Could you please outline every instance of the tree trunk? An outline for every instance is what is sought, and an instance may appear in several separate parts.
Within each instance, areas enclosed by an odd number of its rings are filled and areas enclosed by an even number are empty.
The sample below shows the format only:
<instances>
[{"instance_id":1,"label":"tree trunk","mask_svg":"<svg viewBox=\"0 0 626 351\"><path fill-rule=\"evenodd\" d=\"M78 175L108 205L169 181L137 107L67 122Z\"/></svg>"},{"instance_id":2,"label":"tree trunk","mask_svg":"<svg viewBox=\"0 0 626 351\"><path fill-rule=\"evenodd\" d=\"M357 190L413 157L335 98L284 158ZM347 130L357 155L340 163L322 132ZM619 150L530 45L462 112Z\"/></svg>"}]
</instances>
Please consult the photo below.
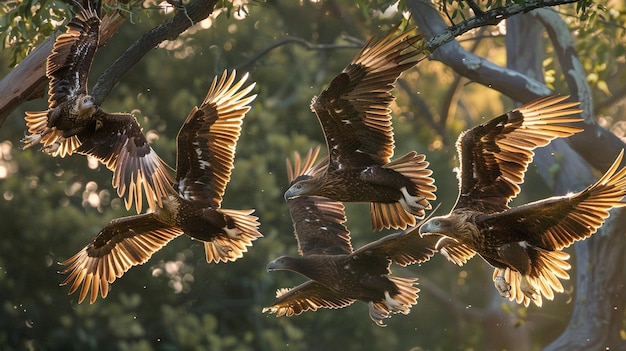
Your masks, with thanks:
<instances>
[{"instance_id":1,"label":"tree trunk","mask_svg":"<svg viewBox=\"0 0 626 351\"><path fill-rule=\"evenodd\" d=\"M576 274L576 282L574 308L568 325L564 332L545 349L547 350L595 350L624 349L626 345L620 334L623 327L622 322L626 298L624 293L626 241L624 236L625 216L623 210L612 210L613 214L592 237L575 245L576 263L572 274ZM549 15L547 8L529 14L510 18L507 22L507 49L508 67L538 80L542 81L543 42L541 38L544 28L540 19L549 16L551 25L561 17ZM553 186L555 193L560 195L570 191L579 191L596 180L587 164L570 146L565 140L558 139L546 147L536 150L535 164L546 181ZM573 98L582 102L581 107L588 113L593 110L591 102L582 97L591 95L587 84L579 85L570 91ZM559 62L578 62L575 50L560 51ZM553 166L555 154L561 156L560 171L554 175L548 170ZM598 141L594 144L605 156L611 153L609 147ZM584 82L583 72L575 72L579 77L571 77L569 81ZM551 35L552 40L570 33L561 32L556 35ZM565 47L556 42L555 48Z\"/></svg>"}]
</instances>

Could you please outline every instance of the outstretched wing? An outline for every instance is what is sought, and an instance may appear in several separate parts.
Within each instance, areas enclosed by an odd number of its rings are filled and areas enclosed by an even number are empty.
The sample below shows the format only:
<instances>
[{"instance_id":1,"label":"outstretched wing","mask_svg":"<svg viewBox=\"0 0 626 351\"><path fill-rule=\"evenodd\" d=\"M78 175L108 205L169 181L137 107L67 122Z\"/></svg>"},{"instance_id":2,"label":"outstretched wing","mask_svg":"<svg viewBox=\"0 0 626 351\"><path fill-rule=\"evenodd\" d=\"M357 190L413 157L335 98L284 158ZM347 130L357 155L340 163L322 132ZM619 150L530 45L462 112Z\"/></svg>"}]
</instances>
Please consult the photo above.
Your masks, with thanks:
<instances>
[{"instance_id":1,"label":"outstretched wing","mask_svg":"<svg viewBox=\"0 0 626 351\"><path fill-rule=\"evenodd\" d=\"M306 311L315 311L319 308L339 309L350 305L357 300L340 296L331 290L313 281L308 281L293 288L284 288L277 290L277 300L272 306L263 308L262 312L275 313L277 317L286 316L298 315Z\"/></svg>"},{"instance_id":2,"label":"outstretched wing","mask_svg":"<svg viewBox=\"0 0 626 351\"><path fill-rule=\"evenodd\" d=\"M95 157L113 171L112 186L116 188L119 196L125 198L126 209L130 209L135 201L137 213L141 213L142 205L142 199L144 192L150 209L154 210L158 207L162 207L162 200L175 192L172 188L173 180L169 174L168 167L150 146L135 118L129 114L110 114L99 109L94 115L94 127L85 129L77 138L83 143L75 150L79 153Z\"/></svg>"},{"instance_id":3,"label":"outstretched wing","mask_svg":"<svg viewBox=\"0 0 626 351\"><path fill-rule=\"evenodd\" d=\"M47 57L46 74L50 80L49 87L49 108L53 108L62 103L87 92L87 80L93 58L98 46L100 21L95 10L88 8L83 10L67 24L67 30L56 39L51 54Z\"/></svg>"},{"instance_id":4,"label":"outstretched wing","mask_svg":"<svg viewBox=\"0 0 626 351\"><path fill-rule=\"evenodd\" d=\"M624 151L622 150L614 163L598 181L584 190L575 194L551 198L520 206L499 214L486 215L481 221L481 225L503 227L510 236L508 242L526 242L531 245L547 250L559 250L570 245L574 242L588 237L594 233L610 215L609 211L613 208L626 206L624 199L626 195L626 167L618 170Z\"/></svg>"},{"instance_id":5,"label":"outstretched wing","mask_svg":"<svg viewBox=\"0 0 626 351\"><path fill-rule=\"evenodd\" d=\"M294 227L294 231L298 244L300 255L323 254L350 254L352 250L349 231L344 224L346 220L344 206L341 202L318 196L302 196L286 200ZM326 164L323 160L315 166L315 161L319 151L319 147L310 149L303 163L298 153L294 153L294 165L287 159L287 168L290 185L297 181L315 176Z\"/></svg>"},{"instance_id":6,"label":"outstretched wing","mask_svg":"<svg viewBox=\"0 0 626 351\"><path fill-rule=\"evenodd\" d=\"M362 253L369 253L370 255L383 256L393 261L398 265L405 266L412 264L425 262L429 260L437 251L436 247L439 237L435 235L426 235L422 237L418 232L419 226L397 233L387 235L356 250L353 254L358 256Z\"/></svg>"},{"instance_id":7,"label":"outstretched wing","mask_svg":"<svg viewBox=\"0 0 626 351\"><path fill-rule=\"evenodd\" d=\"M62 272L69 275L60 285L71 283L69 295L80 289L78 302L83 302L91 287L90 304L96 301L99 290L103 299L107 296L110 283L121 276L133 266L142 264L148 260L151 256L172 239L183 234L180 228L166 225L158 221L153 214L143 214L113 220L99 232L89 245L61 264L68 267Z\"/></svg>"},{"instance_id":8,"label":"outstretched wing","mask_svg":"<svg viewBox=\"0 0 626 351\"><path fill-rule=\"evenodd\" d=\"M236 72L233 70L229 77L226 70L219 79L215 77L207 94L200 108L196 107L191 111L178 134L177 177L179 194L188 200L216 208L220 206L225 188L230 178L234 160L236 144L239 137L243 118L250 109L249 105L257 95L245 96L253 89L255 82L243 88L242 87L248 77L247 73L242 79L235 83Z\"/></svg>"},{"instance_id":9,"label":"outstretched wing","mask_svg":"<svg viewBox=\"0 0 626 351\"><path fill-rule=\"evenodd\" d=\"M399 27L395 26L387 35L372 45L371 39L349 65L339 75L335 77L324 91L312 101L311 108L316 113L324 133L330 157L329 171L343 167L361 167L373 164L386 164L393 154L394 145L390 111L390 105L394 98L391 94L395 82L403 71L407 70L425 57L425 51L422 34L412 35L413 30L408 30L396 36L393 35Z\"/></svg>"},{"instance_id":10,"label":"outstretched wing","mask_svg":"<svg viewBox=\"0 0 626 351\"><path fill-rule=\"evenodd\" d=\"M456 208L470 207L474 209L489 212L505 210L509 201L518 194L528 165L533 160L535 148L546 145L552 140L558 137L566 137L583 130L563 124L582 121L576 115L582 111L573 107L578 106L577 102L560 103L568 96L549 96L538 99L462 133L457 140L457 149L461 164L459 177L460 185L460 193Z\"/></svg>"}]
</instances>

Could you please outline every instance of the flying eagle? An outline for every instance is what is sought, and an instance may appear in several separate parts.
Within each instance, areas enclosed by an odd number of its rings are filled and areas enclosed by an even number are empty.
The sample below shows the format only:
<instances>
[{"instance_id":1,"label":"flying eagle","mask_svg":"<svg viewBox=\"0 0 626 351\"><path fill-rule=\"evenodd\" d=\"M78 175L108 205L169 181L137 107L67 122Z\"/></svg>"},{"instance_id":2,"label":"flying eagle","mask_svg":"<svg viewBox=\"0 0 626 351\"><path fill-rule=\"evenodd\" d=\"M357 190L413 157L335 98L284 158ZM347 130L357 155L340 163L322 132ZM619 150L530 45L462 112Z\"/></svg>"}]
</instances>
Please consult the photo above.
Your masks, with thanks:
<instances>
[{"instance_id":1,"label":"flying eagle","mask_svg":"<svg viewBox=\"0 0 626 351\"><path fill-rule=\"evenodd\" d=\"M253 88L254 84L241 88L247 78L247 74L233 85L236 75L234 70L230 75L225 71L219 80L215 78L200 108L194 107L178 133L177 178L178 193L172 192L163 202L163 206L152 213L114 219L99 232L89 245L62 263L66 268L63 273L70 273L61 285L71 284L69 295L80 288L79 303L83 301L91 288L90 303L95 302L99 289L103 298L108 294L109 284L133 266L144 263L157 251L171 240L185 234L204 243L207 262L220 262L235 261L244 254L255 239L262 236L259 232L257 217L252 215L253 210L232 210L220 208L223 193L232 171L236 145L240 132L242 121L256 95L246 96Z\"/></svg>"},{"instance_id":2,"label":"flying eagle","mask_svg":"<svg viewBox=\"0 0 626 351\"><path fill-rule=\"evenodd\" d=\"M427 209L432 209L429 200L435 199L435 186L424 155L411 152L391 162L394 144L390 112L390 105L395 98L390 92L401 73L410 68L425 57L423 35L411 35L412 29L393 36L398 27L394 27L388 34L374 44L372 38L345 69L331 81L330 85L318 96L313 98L311 108L317 116L325 136L329 156L325 170L315 177L296 182L285 193L286 199L307 195L324 196L341 202L370 202L373 229L378 230L385 228L405 228L416 223L416 218L423 218Z\"/></svg>"},{"instance_id":3,"label":"flying eagle","mask_svg":"<svg viewBox=\"0 0 626 351\"><path fill-rule=\"evenodd\" d=\"M89 7L84 9L67 24L67 31L56 39L51 54L47 57L46 74L49 79L49 107L47 111L26 112L25 118L29 133L22 140L24 150L40 142L43 146L42 150L50 155L64 157L75 152L95 157L114 172L112 184L120 197L124 197L126 208L130 209L135 201L137 213L141 213L143 192L151 209L162 206L162 200L173 191L172 186L173 180L166 165L149 145L136 119L129 113L107 113L97 106L93 97L87 93L87 79L99 39L100 20L96 12Z\"/></svg>"},{"instance_id":4,"label":"flying eagle","mask_svg":"<svg viewBox=\"0 0 626 351\"><path fill-rule=\"evenodd\" d=\"M508 207L509 201L519 193L524 174L534 155L533 149L547 144L556 137L567 137L582 130L565 124L582 120L574 116L582 110L574 108L578 103L560 103L568 97L549 96L531 102L462 133L456 143L460 165L459 178L460 191L457 203L448 215L430 218L419 230L420 234L437 234L443 237L436 247L450 260L461 265L477 253L494 268L494 285L502 296L527 306L531 300L538 306L542 306L542 296L552 301L555 292L564 291L559 279L569 279L567 271L571 267L567 262L569 255L561 250L574 242L588 237L596 231L607 217L611 208L625 205L622 200L626 192L626 168L616 172L621 159L621 153L615 163L597 183L578 193L545 199L513 208Z\"/></svg>"},{"instance_id":5,"label":"flying eagle","mask_svg":"<svg viewBox=\"0 0 626 351\"><path fill-rule=\"evenodd\" d=\"M264 308L263 312L274 313L278 316L299 314L308 310L314 311L320 308L343 308L358 300L368 303L370 317L377 325L384 326L383 319L390 317L391 313L408 313L411 306L417 302L419 289L415 285L417 279L391 276L390 265L392 260L403 266L413 263L426 261L433 256L438 238L421 238L416 229L386 236L353 252L349 232L344 225L345 219L344 207L341 202L318 196L301 196L287 200L301 257L281 256L267 265L268 271L287 270L298 272L312 280L292 289L278 289L277 300L274 305ZM288 161L290 182L313 176L321 170L317 167L311 167L320 148L310 151L301 170L298 155L292 172Z\"/></svg>"}]
</instances>

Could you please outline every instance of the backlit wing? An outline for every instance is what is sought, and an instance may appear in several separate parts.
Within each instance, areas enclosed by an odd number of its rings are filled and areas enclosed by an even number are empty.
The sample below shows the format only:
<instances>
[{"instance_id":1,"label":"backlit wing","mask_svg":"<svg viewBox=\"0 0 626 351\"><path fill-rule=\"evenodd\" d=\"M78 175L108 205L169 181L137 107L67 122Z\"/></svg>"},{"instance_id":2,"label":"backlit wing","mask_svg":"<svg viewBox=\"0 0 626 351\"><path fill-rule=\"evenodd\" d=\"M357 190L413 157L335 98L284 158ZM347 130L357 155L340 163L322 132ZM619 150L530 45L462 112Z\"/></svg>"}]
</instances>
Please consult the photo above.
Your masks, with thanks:
<instances>
[{"instance_id":1,"label":"backlit wing","mask_svg":"<svg viewBox=\"0 0 626 351\"><path fill-rule=\"evenodd\" d=\"M385 256L393 261L398 265L405 266L412 264L426 262L437 252L436 247L439 237L435 235L426 235L422 238L418 231L419 227L417 226L408 230L392 234L387 235L356 250L353 255L358 255L363 252L371 252L381 256Z\"/></svg>"},{"instance_id":2,"label":"backlit wing","mask_svg":"<svg viewBox=\"0 0 626 351\"><path fill-rule=\"evenodd\" d=\"M294 227L294 231L298 244L300 255L323 254L350 254L352 250L349 231L344 224L346 220L344 205L340 202L323 197L315 196L302 196L288 199L287 203ZM315 161L319 151L319 147L309 151L302 164L299 154L295 153L293 168L291 162L287 159L287 167L290 185L306 177L314 177L321 167L315 165ZM323 161L316 165L327 165Z\"/></svg>"},{"instance_id":3,"label":"backlit wing","mask_svg":"<svg viewBox=\"0 0 626 351\"><path fill-rule=\"evenodd\" d=\"M247 74L235 84L236 71L232 71L230 75L225 70L220 78L215 77L207 94L200 108L196 107L191 111L178 134L177 178L180 195L187 199L216 208L220 206L225 188L230 178L234 160L236 145L239 137L243 119L250 108L249 104L253 101L256 95L245 96L254 88L254 83L242 88L248 76Z\"/></svg>"},{"instance_id":4,"label":"backlit wing","mask_svg":"<svg viewBox=\"0 0 626 351\"><path fill-rule=\"evenodd\" d=\"M357 300L339 296L331 290L313 281L308 281L298 286L290 289L286 288L279 289L276 294L277 300L275 304L269 307L263 308L262 312L276 313L276 317L297 315L307 311L315 311L319 308L339 309L350 305Z\"/></svg>"},{"instance_id":5,"label":"backlit wing","mask_svg":"<svg viewBox=\"0 0 626 351\"><path fill-rule=\"evenodd\" d=\"M459 179L461 191L456 208L468 207L489 212L505 210L509 201L519 193L528 164L532 162L535 148L546 145L552 140L558 137L567 137L583 130L565 124L583 120L574 116L582 111L576 108L577 102L560 103L568 96L547 96L531 102L462 133L457 142L457 149L461 163Z\"/></svg>"},{"instance_id":6,"label":"backlit wing","mask_svg":"<svg viewBox=\"0 0 626 351\"><path fill-rule=\"evenodd\" d=\"M587 238L599 228L610 215L609 211L613 208L626 206L626 202L623 202L626 195L626 167L618 170L623 154L623 149L612 166L607 171L597 182L580 192L566 196L554 197L520 206L499 214L487 215L482 222L487 226L504 226L511 235L510 242L520 242L525 241L529 244L547 250L558 250L568 246L577 241Z\"/></svg>"},{"instance_id":7,"label":"backlit wing","mask_svg":"<svg viewBox=\"0 0 626 351\"><path fill-rule=\"evenodd\" d=\"M110 283L121 276L133 266L143 264L156 252L171 240L183 234L180 228L165 225L154 218L154 214L143 214L113 220L99 232L89 245L61 264L68 267L62 272L69 275L60 285L70 284L69 295L80 289L78 302L82 302L88 294L91 287L90 304L96 301L99 290L103 299L107 296Z\"/></svg>"},{"instance_id":8,"label":"backlit wing","mask_svg":"<svg viewBox=\"0 0 626 351\"><path fill-rule=\"evenodd\" d=\"M87 80L91 65L98 45L100 20L94 10L89 8L83 10L67 24L67 30L56 39L51 54L47 57L46 74L50 80L49 87L49 107L53 108L62 103L81 94L87 94Z\"/></svg>"},{"instance_id":9,"label":"backlit wing","mask_svg":"<svg viewBox=\"0 0 626 351\"><path fill-rule=\"evenodd\" d=\"M314 98L311 105L312 110L316 113L324 133L330 157L329 171L342 167L354 166L359 167L387 163L393 154L394 145L390 111L390 105L394 98L390 93L396 81L402 72L412 67L426 56L421 34L413 35L411 29L394 37L398 27L394 27L388 34L372 45L371 39L354 59L329 85L319 96Z\"/></svg>"},{"instance_id":10,"label":"backlit wing","mask_svg":"<svg viewBox=\"0 0 626 351\"><path fill-rule=\"evenodd\" d=\"M141 213L142 205L142 197L144 193L150 209L154 210L158 207L162 207L162 200L175 192L172 188L173 180L169 174L168 167L150 146L135 118L129 114L111 114L98 110L94 115L95 128L88 128L82 133L77 136L82 143L78 148L76 152L95 157L113 171L112 186L116 188L119 196L125 198L126 209L130 209L135 201L137 213Z\"/></svg>"}]
</instances>

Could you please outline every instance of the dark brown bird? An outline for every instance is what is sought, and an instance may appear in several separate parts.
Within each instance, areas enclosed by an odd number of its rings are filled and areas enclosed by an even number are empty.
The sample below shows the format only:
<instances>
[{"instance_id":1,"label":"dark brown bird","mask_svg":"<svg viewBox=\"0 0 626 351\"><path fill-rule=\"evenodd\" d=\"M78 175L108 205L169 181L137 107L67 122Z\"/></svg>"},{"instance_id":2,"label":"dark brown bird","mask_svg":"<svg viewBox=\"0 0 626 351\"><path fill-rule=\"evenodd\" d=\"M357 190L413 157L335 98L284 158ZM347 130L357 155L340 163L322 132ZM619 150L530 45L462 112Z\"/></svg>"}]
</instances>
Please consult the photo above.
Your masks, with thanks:
<instances>
[{"instance_id":1,"label":"dark brown bird","mask_svg":"<svg viewBox=\"0 0 626 351\"><path fill-rule=\"evenodd\" d=\"M531 300L538 306L542 306L542 296L552 301L555 292L564 291L559 279L568 279L568 254L560 251L574 242L588 237L597 230L608 216L610 208L625 206L622 200L626 192L626 168L617 171L622 155L597 183L578 193L545 199L513 208L508 207L509 201L519 193L525 172L534 155L533 149L547 144L556 137L567 137L582 130L565 124L582 120L573 116L581 111L574 108L579 103L559 103L568 98L551 96L536 100L462 133L456 143L460 165L459 177L460 193L456 204L448 215L430 218L419 230L420 234L438 234L445 237L436 245L449 260L461 265L477 253L494 268L494 284L501 295L527 306Z\"/></svg>"},{"instance_id":2,"label":"dark brown bird","mask_svg":"<svg viewBox=\"0 0 626 351\"><path fill-rule=\"evenodd\" d=\"M390 235L364 246L353 252L350 241L350 233L344 225L345 219L344 207L341 202L318 196L301 196L287 200L293 223L301 257L281 256L267 265L268 271L279 270L292 270L305 276L312 280L292 289L278 289L277 294L278 301L274 305L264 308L263 311L288 316L319 308L343 308L360 299L368 304L370 317L377 325L384 326L383 319L388 318L393 313L409 313L410 309L417 301L419 289L415 285L417 278L399 278L391 275L390 266L392 260L403 266L413 263L426 261L435 254L434 248L439 238L421 238L416 229ZM320 170L317 166L312 167L319 148L314 151L310 151L304 163L305 167L300 169L299 156L296 156L294 170L289 172L291 183L314 176ZM288 169L292 169L288 162Z\"/></svg>"},{"instance_id":3,"label":"dark brown bird","mask_svg":"<svg viewBox=\"0 0 626 351\"><path fill-rule=\"evenodd\" d=\"M372 225L375 230L386 228L405 228L416 223L416 218L423 218L427 209L432 209L429 200L435 199L435 187L425 156L411 152L391 162L394 144L390 112L390 105L394 98L390 93L400 74L424 58L426 53L422 34L411 35L411 29L395 36L396 27L374 44L371 39L354 59L330 84L319 96L312 99L311 108L317 116L324 133L329 155L325 171L314 177L296 182L285 193L286 199L307 195L324 196L341 202L370 202Z\"/></svg>"},{"instance_id":4,"label":"dark brown bird","mask_svg":"<svg viewBox=\"0 0 626 351\"><path fill-rule=\"evenodd\" d=\"M152 213L114 219L97 234L90 244L61 264L67 266L63 273L69 274L61 285L71 283L69 295L80 288L79 303L83 301L91 287L90 302L95 302L99 289L103 298L108 294L109 284L133 266L144 263L157 251L172 239L184 234L204 243L207 263L234 261L243 256L254 240L263 235L259 234L257 217L252 215L253 210L230 210L220 208L223 194L232 171L236 145L240 132L242 121L256 95L246 96L253 89L254 83L242 88L248 74L236 83L234 70L230 75L225 71L219 80L215 78L202 105L192 110L180 130L177 139L178 144L177 163L177 193L173 193L163 200L163 206Z\"/></svg>"},{"instance_id":5,"label":"dark brown bird","mask_svg":"<svg viewBox=\"0 0 626 351\"><path fill-rule=\"evenodd\" d=\"M162 200L173 191L172 186L173 181L166 165L149 145L138 123L132 115L125 113L109 114L97 106L93 97L87 93L87 79L98 44L100 20L94 10L88 8L83 10L67 24L67 32L57 37L52 51L47 59L46 74L49 79L49 107L47 111L27 112L25 118L29 133L22 141L24 150L40 142L43 146L42 150L50 155L64 157L75 152L95 157L114 172L112 183L120 197L124 197L127 210L135 201L137 213L141 213L143 192L151 209L162 206Z\"/></svg>"}]
</instances>

